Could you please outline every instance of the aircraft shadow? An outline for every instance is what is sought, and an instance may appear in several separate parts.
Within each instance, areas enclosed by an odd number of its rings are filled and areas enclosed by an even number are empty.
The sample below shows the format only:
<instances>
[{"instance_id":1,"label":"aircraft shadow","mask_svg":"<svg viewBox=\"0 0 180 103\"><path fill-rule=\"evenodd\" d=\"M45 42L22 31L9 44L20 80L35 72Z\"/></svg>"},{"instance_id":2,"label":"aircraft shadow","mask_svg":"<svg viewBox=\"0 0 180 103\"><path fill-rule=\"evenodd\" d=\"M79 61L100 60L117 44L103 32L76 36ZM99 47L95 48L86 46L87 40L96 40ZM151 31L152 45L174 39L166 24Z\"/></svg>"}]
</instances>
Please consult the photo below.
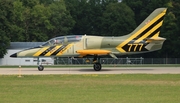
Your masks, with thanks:
<instances>
[{"instance_id":1,"label":"aircraft shadow","mask_svg":"<svg viewBox=\"0 0 180 103\"><path fill-rule=\"evenodd\" d=\"M92 69L79 69L80 72L100 72L113 71L151 71L155 69L103 69L100 71L95 71Z\"/></svg>"}]
</instances>

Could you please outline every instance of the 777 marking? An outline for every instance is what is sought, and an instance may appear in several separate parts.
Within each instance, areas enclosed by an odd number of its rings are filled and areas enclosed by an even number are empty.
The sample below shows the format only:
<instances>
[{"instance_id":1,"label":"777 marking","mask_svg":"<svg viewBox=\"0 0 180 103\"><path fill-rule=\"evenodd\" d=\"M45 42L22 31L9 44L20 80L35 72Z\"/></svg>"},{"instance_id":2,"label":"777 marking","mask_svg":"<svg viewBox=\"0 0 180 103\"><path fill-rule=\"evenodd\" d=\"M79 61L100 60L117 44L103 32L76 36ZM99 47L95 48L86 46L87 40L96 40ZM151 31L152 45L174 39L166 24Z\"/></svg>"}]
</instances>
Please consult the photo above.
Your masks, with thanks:
<instances>
[{"instance_id":1,"label":"777 marking","mask_svg":"<svg viewBox=\"0 0 180 103\"><path fill-rule=\"evenodd\" d=\"M144 44L128 44L129 48L128 47L128 52L133 51L141 51ZM139 49L136 47L140 46ZM133 48L134 48L134 49L133 50Z\"/></svg>"}]
</instances>

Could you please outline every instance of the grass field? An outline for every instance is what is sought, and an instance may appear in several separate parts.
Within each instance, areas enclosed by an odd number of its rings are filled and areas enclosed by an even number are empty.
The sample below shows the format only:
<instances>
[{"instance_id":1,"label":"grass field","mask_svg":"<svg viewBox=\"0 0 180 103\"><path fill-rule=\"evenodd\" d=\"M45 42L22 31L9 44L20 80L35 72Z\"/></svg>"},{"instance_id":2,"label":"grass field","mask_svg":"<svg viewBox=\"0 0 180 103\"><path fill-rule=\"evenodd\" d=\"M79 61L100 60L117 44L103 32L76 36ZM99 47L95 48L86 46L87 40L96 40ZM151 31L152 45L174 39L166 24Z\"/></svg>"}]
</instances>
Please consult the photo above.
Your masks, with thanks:
<instances>
[{"instance_id":1,"label":"grass field","mask_svg":"<svg viewBox=\"0 0 180 103\"><path fill-rule=\"evenodd\" d=\"M130 74L108 75L86 74L84 75L25 75L21 78L14 75L0 75L0 103L180 103L180 74L163 74L159 75L147 74Z\"/></svg>"}]
</instances>

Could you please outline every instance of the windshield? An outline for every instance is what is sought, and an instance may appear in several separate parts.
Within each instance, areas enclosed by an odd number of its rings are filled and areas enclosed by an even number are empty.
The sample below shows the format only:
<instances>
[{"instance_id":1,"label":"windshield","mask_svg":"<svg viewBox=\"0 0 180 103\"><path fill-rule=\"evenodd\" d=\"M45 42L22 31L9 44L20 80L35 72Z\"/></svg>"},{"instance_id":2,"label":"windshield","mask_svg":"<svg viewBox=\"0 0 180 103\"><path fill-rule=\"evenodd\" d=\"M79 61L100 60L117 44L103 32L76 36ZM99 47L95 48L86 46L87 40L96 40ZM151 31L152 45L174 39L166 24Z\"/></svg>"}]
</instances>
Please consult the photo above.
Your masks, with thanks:
<instances>
[{"instance_id":1,"label":"windshield","mask_svg":"<svg viewBox=\"0 0 180 103\"><path fill-rule=\"evenodd\" d=\"M72 35L70 36L62 36L51 39L42 45L43 46L49 46L56 45L60 45L73 42L77 42L81 40L82 36L83 35Z\"/></svg>"}]
</instances>

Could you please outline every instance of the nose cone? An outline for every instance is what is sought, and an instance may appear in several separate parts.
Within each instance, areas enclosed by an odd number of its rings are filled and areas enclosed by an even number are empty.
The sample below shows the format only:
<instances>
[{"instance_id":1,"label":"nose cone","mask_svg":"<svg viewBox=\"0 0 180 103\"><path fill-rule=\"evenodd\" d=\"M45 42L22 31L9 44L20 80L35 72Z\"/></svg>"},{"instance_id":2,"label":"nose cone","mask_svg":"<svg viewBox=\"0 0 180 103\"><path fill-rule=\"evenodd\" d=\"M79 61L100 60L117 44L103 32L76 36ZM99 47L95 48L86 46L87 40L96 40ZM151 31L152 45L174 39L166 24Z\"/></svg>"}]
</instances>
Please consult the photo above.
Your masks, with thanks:
<instances>
[{"instance_id":1,"label":"nose cone","mask_svg":"<svg viewBox=\"0 0 180 103\"><path fill-rule=\"evenodd\" d=\"M17 57L17 53L13 53L15 54L10 55L10 57Z\"/></svg>"}]
</instances>

